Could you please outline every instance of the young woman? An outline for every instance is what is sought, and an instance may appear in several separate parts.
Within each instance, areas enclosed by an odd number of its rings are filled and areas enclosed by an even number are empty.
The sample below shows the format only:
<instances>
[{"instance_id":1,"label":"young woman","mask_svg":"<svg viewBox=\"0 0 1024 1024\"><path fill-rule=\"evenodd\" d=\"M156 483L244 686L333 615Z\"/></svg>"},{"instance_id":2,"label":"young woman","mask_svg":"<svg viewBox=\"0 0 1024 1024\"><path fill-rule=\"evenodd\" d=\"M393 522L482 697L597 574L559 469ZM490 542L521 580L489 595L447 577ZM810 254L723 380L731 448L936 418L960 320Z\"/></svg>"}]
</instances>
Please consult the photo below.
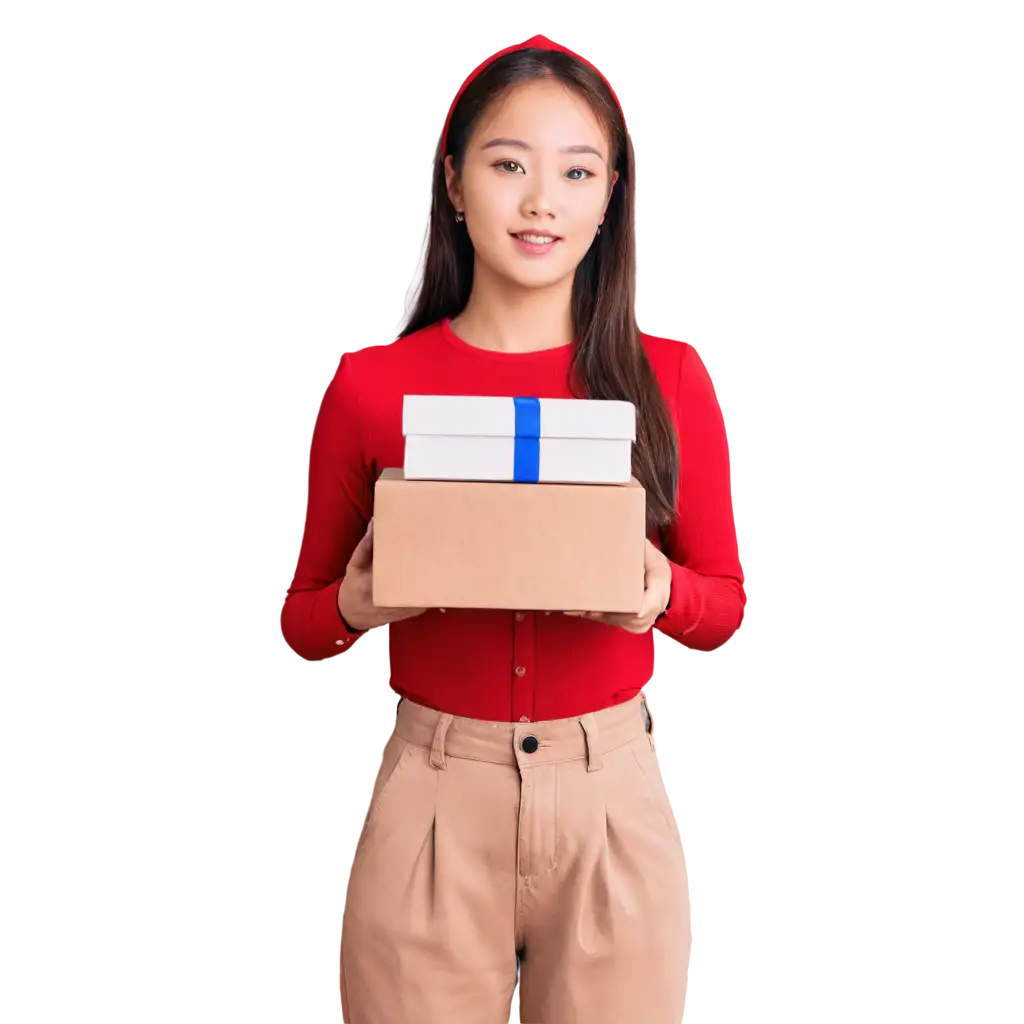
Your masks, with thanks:
<instances>
[{"instance_id":1,"label":"young woman","mask_svg":"<svg viewBox=\"0 0 1024 1024\"><path fill-rule=\"evenodd\" d=\"M733 520L726 436L712 381L691 345L639 332L634 315L633 154L622 111L610 86L591 63L541 35L495 53L472 72L452 102L435 157L432 206L424 279L409 320L397 341L344 354L323 399L312 439L307 519L297 569L282 611L282 629L290 646L308 660L343 654L368 630L388 623L392 687L400 696L394 730L387 742L351 870L342 932L340 985L344 1020L364 1024L507 1022L518 976L522 1021L667 1024L683 1019L691 939L688 881L680 834L658 766L652 721L641 689L653 674L653 627L691 649L709 651L725 643L742 622L745 598ZM402 396L410 393L629 399L638 409L633 468L647 495L646 593L639 615L509 610L380 608L372 604L373 487L381 469L403 464Z\"/></svg>"}]
</instances>

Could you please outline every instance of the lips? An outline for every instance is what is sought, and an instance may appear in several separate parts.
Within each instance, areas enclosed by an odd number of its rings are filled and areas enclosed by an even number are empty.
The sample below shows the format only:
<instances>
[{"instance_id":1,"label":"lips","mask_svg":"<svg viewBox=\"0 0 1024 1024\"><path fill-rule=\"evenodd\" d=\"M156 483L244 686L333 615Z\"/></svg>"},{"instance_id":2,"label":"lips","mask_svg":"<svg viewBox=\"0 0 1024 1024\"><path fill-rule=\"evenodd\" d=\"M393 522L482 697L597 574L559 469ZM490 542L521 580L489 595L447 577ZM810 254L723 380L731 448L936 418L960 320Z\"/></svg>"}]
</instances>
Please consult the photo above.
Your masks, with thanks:
<instances>
[{"instance_id":1,"label":"lips","mask_svg":"<svg viewBox=\"0 0 1024 1024\"><path fill-rule=\"evenodd\" d=\"M527 236L532 236L533 239L540 239L543 244L559 240L561 236L556 236L544 233L524 232L520 233L513 233L513 237L519 238L524 241L528 241ZM535 245L540 243L531 243Z\"/></svg>"}]
</instances>

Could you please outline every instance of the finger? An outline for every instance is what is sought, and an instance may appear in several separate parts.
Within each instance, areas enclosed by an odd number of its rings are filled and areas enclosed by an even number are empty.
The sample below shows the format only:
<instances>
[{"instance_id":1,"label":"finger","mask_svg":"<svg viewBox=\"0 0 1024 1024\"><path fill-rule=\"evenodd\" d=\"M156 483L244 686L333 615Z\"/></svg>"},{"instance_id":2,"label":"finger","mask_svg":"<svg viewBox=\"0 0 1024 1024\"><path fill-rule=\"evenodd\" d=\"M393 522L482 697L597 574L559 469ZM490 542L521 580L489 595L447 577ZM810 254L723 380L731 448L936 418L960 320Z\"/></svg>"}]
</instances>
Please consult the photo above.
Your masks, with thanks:
<instances>
[{"instance_id":1,"label":"finger","mask_svg":"<svg viewBox=\"0 0 1024 1024\"><path fill-rule=\"evenodd\" d=\"M648 587L644 593L641 608L635 617L639 620L651 616L660 609L662 597L659 588L655 587Z\"/></svg>"},{"instance_id":2,"label":"finger","mask_svg":"<svg viewBox=\"0 0 1024 1024\"><path fill-rule=\"evenodd\" d=\"M415 617L423 613L427 609L419 609L403 607L399 608L386 609L385 613L389 619L397 620Z\"/></svg>"},{"instance_id":3,"label":"finger","mask_svg":"<svg viewBox=\"0 0 1024 1024\"><path fill-rule=\"evenodd\" d=\"M349 568L365 572L372 570L372 547L369 545L364 537L357 545L353 552L349 562Z\"/></svg>"},{"instance_id":4,"label":"finger","mask_svg":"<svg viewBox=\"0 0 1024 1024\"><path fill-rule=\"evenodd\" d=\"M603 619L607 624L618 627L626 631L634 634L644 632L647 628L646 621L630 613L608 613Z\"/></svg>"},{"instance_id":5,"label":"finger","mask_svg":"<svg viewBox=\"0 0 1024 1024\"><path fill-rule=\"evenodd\" d=\"M644 561L645 569L651 568L655 563L657 549L648 537L646 541L645 546Z\"/></svg>"}]
</instances>

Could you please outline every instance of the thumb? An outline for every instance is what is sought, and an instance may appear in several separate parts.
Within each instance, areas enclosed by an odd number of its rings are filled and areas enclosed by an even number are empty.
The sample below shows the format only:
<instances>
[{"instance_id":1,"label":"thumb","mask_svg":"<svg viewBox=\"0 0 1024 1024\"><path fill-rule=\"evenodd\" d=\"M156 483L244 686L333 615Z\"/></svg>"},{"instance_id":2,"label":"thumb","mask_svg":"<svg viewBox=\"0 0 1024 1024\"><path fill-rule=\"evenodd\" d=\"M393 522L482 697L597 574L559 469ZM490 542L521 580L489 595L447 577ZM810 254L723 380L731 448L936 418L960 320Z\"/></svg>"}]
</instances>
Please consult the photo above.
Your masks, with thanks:
<instances>
[{"instance_id":1,"label":"thumb","mask_svg":"<svg viewBox=\"0 0 1024 1024\"><path fill-rule=\"evenodd\" d=\"M350 565L357 568L366 569L372 565L373 537L373 521L371 517L366 533L360 540L354 550L350 559Z\"/></svg>"},{"instance_id":2,"label":"thumb","mask_svg":"<svg viewBox=\"0 0 1024 1024\"><path fill-rule=\"evenodd\" d=\"M640 611L636 613L636 618L643 618L651 614L658 605L660 598L656 588L648 587L645 590Z\"/></svg>"},{"instance_id":3,"label":"thumb","mask_svg":"<svg viewBox=\"0 0 1024 1024\"><path fill-rule=\"evenodd\" d=\"M645 570L648 570L657 564L659 550L648 537L645 544L644 559L644 564Z\"/></svg>"}]
</instances>

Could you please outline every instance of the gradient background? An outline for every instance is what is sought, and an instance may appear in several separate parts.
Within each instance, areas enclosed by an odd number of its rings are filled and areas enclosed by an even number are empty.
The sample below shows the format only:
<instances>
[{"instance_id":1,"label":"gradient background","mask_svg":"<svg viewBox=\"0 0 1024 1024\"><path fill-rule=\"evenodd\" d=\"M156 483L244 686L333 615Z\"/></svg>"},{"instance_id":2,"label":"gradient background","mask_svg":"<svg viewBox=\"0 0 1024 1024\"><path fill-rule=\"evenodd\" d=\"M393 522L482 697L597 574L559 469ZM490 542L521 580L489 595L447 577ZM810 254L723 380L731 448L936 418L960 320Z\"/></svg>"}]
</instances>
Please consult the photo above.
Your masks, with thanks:
<instances>
[{"instance_id":1,"label":"gradient background","mask_svg":"<svg viewBox=\"0 0 1024 1024\"><path fill-rule=\"evenodd\" d=\"M1011 3L683 3L383 5L185 2L6 5L0 19L0 405L5 483L2 538L0 1016L13 1023L59 1020L313 1022L341 1021L336 965L349 864L393 713L384 628L340 658L304 663L283 642L278 619L302 538L309 445L319 402L343 352L394 340L425 240L431 156L454 90L487 54L540 32L590 58L619 92L636 149L640 327L696 346L716 386L730 441L735 517L749 603L740 632L710 657L657 637L657 672L648 687L663 769L688 856L694 934L686 1024L1022 1021L1022 899L1021 402L1024 138L1021 12Z\"/></svg>"}]
</instances>

